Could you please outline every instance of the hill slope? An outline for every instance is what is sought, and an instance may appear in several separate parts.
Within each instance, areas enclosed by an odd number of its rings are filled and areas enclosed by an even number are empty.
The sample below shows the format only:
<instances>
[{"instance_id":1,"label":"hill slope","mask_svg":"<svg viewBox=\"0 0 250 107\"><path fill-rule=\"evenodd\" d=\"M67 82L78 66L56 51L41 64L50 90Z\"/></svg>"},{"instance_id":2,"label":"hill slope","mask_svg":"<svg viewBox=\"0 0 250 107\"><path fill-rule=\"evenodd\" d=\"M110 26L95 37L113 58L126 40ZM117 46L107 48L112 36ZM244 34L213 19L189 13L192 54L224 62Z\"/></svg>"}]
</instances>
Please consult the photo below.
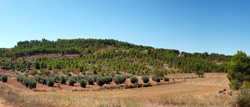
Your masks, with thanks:
<instances>
[{"instance_id":1,"label":"hill slope","mask_svg":"<svg viewBox=\"0 0 250 107\"><path fill-rule=\"evenodd\" d=\"M123 72L141 75L139 74L155 73L161 75L165 73L174 72L195 72L199 71L208 72L226 72L226 63L230 60L231 56L227 56L220 54L197 53L191 54L192 53L181 52L181 54L178 50L166 49L156 49L152 47L144 46L140 46L128 43L115 40L105 39L106 40L98 39L73 39L71 40L59 39L56 41L51 41L44 39L40 41L36 40L28 41L18 42L16 46L10 50L6 49L0 49L0 64L2 69L10 69L24 72L25 71L32 73L36 71L31 69L38 69L42 74L51 73L56 73L60 72L66 74L70 72L77 74L81 72L86 73L86 72L106 74ZM36 59L35 59L28 56L40 55L44 56ZM46 57L47 54L55 54L53 58ZM77 57L67 57L68 54L73 54Z\"/></svg>"}]
</instances>

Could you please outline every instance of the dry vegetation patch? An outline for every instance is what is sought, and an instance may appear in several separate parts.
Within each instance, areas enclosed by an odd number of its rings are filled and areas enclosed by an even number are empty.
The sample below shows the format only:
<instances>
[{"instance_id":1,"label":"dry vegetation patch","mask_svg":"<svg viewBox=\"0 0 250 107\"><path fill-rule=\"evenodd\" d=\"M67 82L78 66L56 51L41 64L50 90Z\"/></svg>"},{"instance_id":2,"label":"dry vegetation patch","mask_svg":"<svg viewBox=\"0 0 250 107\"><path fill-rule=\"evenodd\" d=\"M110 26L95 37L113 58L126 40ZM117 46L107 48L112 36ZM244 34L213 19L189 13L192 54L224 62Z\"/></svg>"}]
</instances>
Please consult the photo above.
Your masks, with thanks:
<instances>
[{"instance_id":1,"label":"dry vegetation patch","mask_svg":"<svg viewBox=\"0 0 250 107\"><path fill-rule=\"evenodd\" d=\"M173 106L200 106L204 107L217 106L230 106L230 101L231 97L218 95L218 91L225 89L229 89L228 85L228 81L225 73L211 73L205 75L205 78L190 79L186 79L186 81L178 84L174 84L162 85L152 87L144 88L125 89L115 90L93 91L71 92L72 91L62 92L64 91L56 92L32 92L22 91L22 94L19 94L19 98L24 104L29 106L33 104L44 104L48 106L73 106L77 107L86 106L91 106L95 107L100 106L122 106L136 107L141 106L150 107ZM168 75L171 77L181 76L186 77L180 74L174 75ZM186 75L194 75L192 74L183 74Z\"/></svg>"}]
</instances>

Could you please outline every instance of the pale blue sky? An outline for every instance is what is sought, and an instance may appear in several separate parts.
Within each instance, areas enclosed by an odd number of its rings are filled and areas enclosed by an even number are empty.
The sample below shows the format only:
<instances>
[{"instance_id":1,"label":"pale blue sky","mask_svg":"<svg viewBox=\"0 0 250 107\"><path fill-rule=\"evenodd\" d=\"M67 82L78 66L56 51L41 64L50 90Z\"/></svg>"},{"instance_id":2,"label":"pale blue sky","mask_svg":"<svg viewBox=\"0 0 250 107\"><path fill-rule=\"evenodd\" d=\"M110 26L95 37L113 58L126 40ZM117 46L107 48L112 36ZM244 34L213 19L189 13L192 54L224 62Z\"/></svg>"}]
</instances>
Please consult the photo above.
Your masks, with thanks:
<instances>
[{"instance_id":1,"label":"pale blue sky","mask_svg":"<svg viewBox=\"0 0 250 107\"><path fill-rule=\"evenodd\" d=\"M236 54L237 50L241 50L250 55L250 4L249 0L0 0L0 47L14 47L18 41L38 39L39 41L43 38L51 40L55 40L58 38L64 39L85 38L114 39L140 45L145 45L160 48L173 49L177 49L181 51L192 52L201 52L218 53L230 55Z\"/></svg>"}]
</instances>

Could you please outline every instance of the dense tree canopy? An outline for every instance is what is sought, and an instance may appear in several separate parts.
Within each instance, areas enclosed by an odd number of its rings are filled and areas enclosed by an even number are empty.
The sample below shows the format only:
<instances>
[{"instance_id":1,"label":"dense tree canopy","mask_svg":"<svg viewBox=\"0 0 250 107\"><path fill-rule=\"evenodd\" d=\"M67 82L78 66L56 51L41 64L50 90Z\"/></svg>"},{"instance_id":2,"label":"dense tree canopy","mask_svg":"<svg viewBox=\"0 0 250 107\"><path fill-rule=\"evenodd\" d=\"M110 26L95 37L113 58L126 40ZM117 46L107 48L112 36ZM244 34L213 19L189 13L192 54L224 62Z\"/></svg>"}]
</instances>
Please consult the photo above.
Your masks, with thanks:
<instances>
[{"instance_id":1,"label":"dense tree canopy","mask_svg":"<svg viewBox=\"0 0 250 107\"><path fill-rule=\"evenodd\" d=\"M178 72L186 72L184 73L201 71L204 72L227 72L226 63L230 60L231 56L227 56L220 54L196 53L192 54L192 53L181 52L181 54L178 50L168 49L157 49L152 47L144 46L140 46L120 41L107 39L103 40L99 39L77 39L69 40L59 39L56 41L51 41L44 39L40 41L36 40L28 41L18 42L16 46L10 50L4 49L0 49L0 65L2 69L23 71L28 71L34 69L40 69L41 73L48 74L50 70L54 73L60 72L60 71L66 74L70 72L76 73L76 74L80 72L91 71L96 74L97 73L103 74L113 72L118 73L123 72L140 75L140 74L155 73L159 74L163 73ZM35 59L29 58L29 56L36 55L40 54L60 54L56 57L52 58L44 57ZM73 57L66 57L67 54L76 54L79 56Z\"/></svg>"},{"instance_id":2,"label":"dense tree canopy","mask_svg":"<svg viewBox=\"0 0 250 107\"><path fill-rule=\"evenodd\" d=\"M230 88L235 89L239 89L241 85L242 86L244 81L247 82L249 82L250 80L250 58L244 53L240 51L238 51L238 53L232 57L229 63L228 64L228 76L227 76L230 82Z\"/></svg>"}]
</instances>

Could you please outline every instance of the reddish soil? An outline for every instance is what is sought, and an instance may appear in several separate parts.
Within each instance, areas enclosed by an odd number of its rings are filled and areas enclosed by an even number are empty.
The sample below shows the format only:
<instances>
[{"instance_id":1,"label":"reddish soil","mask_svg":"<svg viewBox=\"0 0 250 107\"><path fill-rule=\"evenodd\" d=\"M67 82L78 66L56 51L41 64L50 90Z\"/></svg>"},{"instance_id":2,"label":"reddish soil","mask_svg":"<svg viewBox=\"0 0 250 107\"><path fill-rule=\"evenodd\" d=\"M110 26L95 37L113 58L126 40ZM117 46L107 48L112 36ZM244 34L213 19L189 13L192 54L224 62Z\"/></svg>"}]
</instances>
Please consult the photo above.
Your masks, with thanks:
<instances>
[{"instance_id":1,"label":"reddish soil","mask_svg":"<svg viewBox=\"0 0 250 107\"><path fill-rule=\"evenodd\" d=\"M37 83L37 85L35 89L31 89L34 91L47 91L49 90L54 91L52 90L57 91L61 91L65 90L66 91L70 91L75 89L84 90L94 90L99 88L101 87L96 84L96 83L93 85L86 85L86 87L84 88L80 87L79 83L78 82L73 85L75 86L70 86L66 84L60 84L61 89L57 87L57 83L55 83L53 87L50 87L46 85L43 85L39 83ZM25 90L30 90L30 89L26 87L14 79L9 79L7 83L8 84L20 89ZM113 86L117 85L113 82L109 83L111 84L106 84L103 86ZM123 84L129 84L127 85L131 84L130 79L126 79L126 82ZM152 85L156 85L156 82L151 80L150 78L149 84L150 82ZM143 83L143 82L139 76L138 78L138 83L144 84ZM162 83L165 81L161 80L161 84ZM170 82L174 82L172 81L170 80ZM177 80L175 81L179 81L181 80Z\"/></svg>"}]
</instances>

